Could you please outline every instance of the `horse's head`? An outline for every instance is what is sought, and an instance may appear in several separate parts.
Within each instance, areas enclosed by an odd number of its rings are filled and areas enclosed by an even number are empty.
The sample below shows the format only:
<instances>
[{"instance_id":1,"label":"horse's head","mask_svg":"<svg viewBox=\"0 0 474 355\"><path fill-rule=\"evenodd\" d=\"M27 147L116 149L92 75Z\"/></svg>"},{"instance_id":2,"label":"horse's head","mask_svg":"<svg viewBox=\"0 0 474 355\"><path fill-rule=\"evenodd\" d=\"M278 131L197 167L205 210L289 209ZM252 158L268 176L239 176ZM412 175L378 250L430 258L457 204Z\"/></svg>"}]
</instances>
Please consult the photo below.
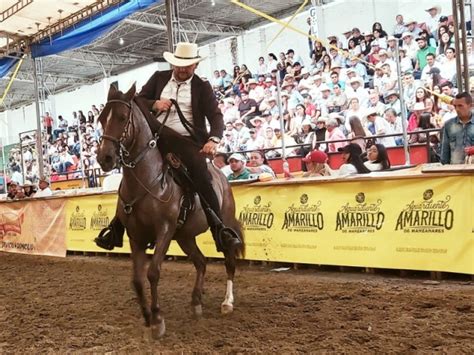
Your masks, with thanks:
<instances>
[{"instance_id":1,"label":"horse's head","mask_svg":"<svg viewBox=\"0 0 474 355\"><path fill-rule=\"evenodd\" d=\"M133 138L131 135L132 107L131 103L137 90L134 83L131 88L124 94L112 85L110 87L106 104L98 119L103 129L103 134L101 138L97 156L97 159L103 171L107 172L119 166L120 164L120 154L127 153L126 147Z\"/></svg>"}]
</instances>

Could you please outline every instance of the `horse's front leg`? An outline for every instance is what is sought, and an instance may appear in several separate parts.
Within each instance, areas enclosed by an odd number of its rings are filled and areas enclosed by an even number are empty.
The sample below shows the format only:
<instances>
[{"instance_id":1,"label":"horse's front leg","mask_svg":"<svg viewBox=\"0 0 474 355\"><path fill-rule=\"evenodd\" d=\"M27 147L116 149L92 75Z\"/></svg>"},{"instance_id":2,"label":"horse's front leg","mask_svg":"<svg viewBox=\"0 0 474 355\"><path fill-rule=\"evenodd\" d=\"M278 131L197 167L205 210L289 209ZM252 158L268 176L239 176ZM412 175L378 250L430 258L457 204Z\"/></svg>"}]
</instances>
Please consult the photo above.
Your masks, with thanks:
<instances>
[{"instance_id":1,"label":"horse's front leg","mask_svg":"<svg viewBox=\"0 0 474 355\"><path fill-rule=\"evenodd\" d=\"M146 251L143 247L138 245L134 240L137 240L134 238L130 238L130 244L132 253L133 269L133 285L135 289L140 307L145 321L145 325L148 327L150 326L151 314L145 294L145 280L147 260Z\"/></svg>"},{"instance_id":2,"label":"horse's front leg","mask_svg":"<svg viewBox=\"0 0 474 355\"><path fill-rule=\"evenodd\" d=\"M160 278L161 266L171 241L173 233L169 233L169 226L166 232L159 232L153 257L149 267L147 276L150 283L151 295L151 329L153 338L161 338L165 333L165 322L164 318L160 313L160 308L158 302L158 283Z\"/></svg>"},{"instance_id":3,"label":"horse's front leg","mask_svg":"<svg viewBox=\"0 0 474 355\"><path fill-rule=\"evenodd\" d=\"M235 273L236 265L236 258L234 253L225 252L225 264L227 276L226 291L225 298L221 305L221 314L228 314L233 312L234 295L233 294L233 282Z\"/></svg>"}]
</instances>

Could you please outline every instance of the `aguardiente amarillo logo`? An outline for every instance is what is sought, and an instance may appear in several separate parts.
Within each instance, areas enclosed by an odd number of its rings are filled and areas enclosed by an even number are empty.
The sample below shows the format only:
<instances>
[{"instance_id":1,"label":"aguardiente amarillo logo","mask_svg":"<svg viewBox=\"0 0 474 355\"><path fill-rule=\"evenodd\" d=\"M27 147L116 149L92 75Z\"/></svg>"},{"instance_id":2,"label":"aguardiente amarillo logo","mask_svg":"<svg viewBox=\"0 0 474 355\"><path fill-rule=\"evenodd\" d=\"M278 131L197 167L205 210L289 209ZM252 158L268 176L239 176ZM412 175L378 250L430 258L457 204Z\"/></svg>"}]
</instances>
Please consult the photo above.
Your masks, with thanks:
<instances>
[{"instance_id":1,"label":"aguardiente amarillo logo","mask_svg":"<svg viewBox=\"0 0 474 355\"><path fill-rule=\"evenodd\" d=\"M101 204L100 203L97 207L97 211L94 212L91 218L90 223L90 229L95 230L101 230L109 225L109 219L107 211L107 209L103 209Z\"/></svg>"},{"instance_id":2,"label":"aguardiente amarillo logo","mask_svg":"<svg viewBox=\"0 0 474 355\"><path fill-rule=\"evenodd\" d=\"M451 199L451 195L447 195L439 199L434 198L434 189L428 189L423 193L422 200L417 201L413 200L409 203L406 206L399 214L395 228L395 231L401 230L405 233L444 233L444 231L452 229L454 221L454 211L450 208L449 203Z\"/></svg>"},{"instance_id":3,"label":"aguardiente amarillo logo","mask_svg":"<svg viewBox=\"0 0 474 355\"><path fill-rule=\"evenodd\" d=\"M385 220L385 215L381 209L382 200L380 198L373 203L367 203L365 193L359 192L355 197L356 204L352 204L348 202L339 209L336 216L336 231L341 231L344 233L372 233L382 228Z\"/></svg>"},{"instance_id":4,"label":"aguardiente amarillo logo","mask_svg":"<svg viewBox=\"0 0 474 355\"><path fill-rule=\"evenodd\" d=\"M69 229L72 230L85 230L87 227L87 219L85 215L84 211L81 211L80 206L76 206L75 210L71 215L69 221Z\"/></svg>"},{"instance_id":5,"label":"aguardiente amarillo logo","mask_svg":"<svg viewBox=\"0 0 474 355\"><path fill-rule=\"evenodd\" d=\"M274 219L274 215L271 208L272 203L270 201L266 203L263 202L261 196L257 195L254 199L252 204L248 204L243 207L239 215L239 220L245 230L267 230L271 228L273 224Z\"/></svg>"},{"instance_id":6,"label":"aguardiente amarillo logo","mask_svg":"<svg viewBox=\"0 0 474 355\"><path fill-rule=\"evenodd\" d=\"M281 229L285 229L289 232L316 232L324 228L324 217L321 211L321 206L322 202L319 200L314 203L311 203L307 194L301 194L299 201L299 205L291 204L287 209L284 216L284 221Z\"/></svg>"}]
</instances>

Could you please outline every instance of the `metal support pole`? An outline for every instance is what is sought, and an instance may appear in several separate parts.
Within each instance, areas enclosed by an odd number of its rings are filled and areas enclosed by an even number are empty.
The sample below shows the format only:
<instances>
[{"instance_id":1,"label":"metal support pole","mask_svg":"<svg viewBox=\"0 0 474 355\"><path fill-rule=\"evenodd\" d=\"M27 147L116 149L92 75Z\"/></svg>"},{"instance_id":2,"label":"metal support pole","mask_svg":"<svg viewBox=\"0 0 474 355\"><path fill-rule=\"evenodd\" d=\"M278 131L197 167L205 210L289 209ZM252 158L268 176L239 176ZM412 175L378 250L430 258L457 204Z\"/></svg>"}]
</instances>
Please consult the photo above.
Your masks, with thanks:
<instances>
[{"instance_id":1,"label":"metal support pole","mask_svg":"<svg viewBox=\"0 0 474 355\"><path fill-rule=\"evenodd\" d=\"M166 0L166 22L168 38L168 51L172 53L174 52L174 35L172 21L172 17L173 5L172 7L173 0Z\"/></svg>"},{"instance_id":2,"label":"metal support pole","mask_svg":"<svg viewBox=\"0 0 474 355\"><path fill-rule=\"evenodd\" d=\"M402 122L403 134L404 149L405 155L405 165L411 165L410 156L408 146L407 123L408 119L407 118L406 106L404 100L401 69L399 53L399 44L396 40L395 52L395 56L397 71L397 76L399 91L399 97L401 109Z\"/></svg>"},{"instance_id":3,"label":"metal support pole","mask_svg":"<svg viewBox=\"0 0 474 355\"><path fill-rule=\"evenodd\" d=\"M457 52L456 56L462 56L462 74L464 81L463 85L464 91L469 92L470 88L469 75L469 67L467 49L467 36L465 16L465 0L459 0L458 4L460 13L460 17L461 37L461 42L462 48L461 52Z\"/></svg>"},{"instance_id":4,"label":"metal support pole","mask_svg":"<svg viewBox=\"0 0 474 355\"><path fill-rule=\"evenodd\" d=\"M281 138L282 144L282 158L285 159L286 157L285 138L284 140L285 134L284 122L283 115L283 109L281 99L281 98L280 75L278 70L276 77L277 97L277 102L279 111L280 121Z\"/></svg>"},{"instance_id":5,"label":"metal support pole","mask_svg":"<svg viewBox=\"0 0 474 355\"><path fill-rule=\"evenodd\" d=\"M459 22L458 11L457 0L452 0L452 4L453 20L455 30L454 31L455 39L456 61L456 77L457 85L459 92L464 91L461 60L461 51L459 31Z\"/></svg>"},{"instance_id":6,"label":"metal support pole","mask_svg":"<svg viewBox=\"0 0 474 355\"><path fill-rule=\"evenodd\" d=\"M44 176L44 159L43 155L42 134L42 128L41 130L42 125L40 107L40 98L38 78L37 67L37 59L33 59L33 71L35 94L35 98L36 110L37 122L36 141L36 145L38 157L39 176L41 177Z\"/></svg>"}]
</instances>

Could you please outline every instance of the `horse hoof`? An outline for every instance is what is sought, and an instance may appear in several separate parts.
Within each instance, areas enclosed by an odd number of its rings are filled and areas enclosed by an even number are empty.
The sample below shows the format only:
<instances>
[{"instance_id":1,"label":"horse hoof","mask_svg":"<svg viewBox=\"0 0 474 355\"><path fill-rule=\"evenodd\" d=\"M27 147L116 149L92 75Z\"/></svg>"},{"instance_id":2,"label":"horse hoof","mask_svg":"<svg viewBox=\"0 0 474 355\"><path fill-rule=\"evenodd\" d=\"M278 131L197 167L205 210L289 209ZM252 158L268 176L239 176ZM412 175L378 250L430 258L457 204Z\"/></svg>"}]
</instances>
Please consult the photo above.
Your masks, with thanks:
<instances>
[{"instance_id":1,"label":"horse hoof","mask_svg":"<svg viewBox=\"0 0 474 355\"><path fill-rule=\"evenodd\" d=\"M202 305L195 305L193 308L193 313L195 318L201 318L201 317L203 313L202 309Z\"/></svg>"},{"instance_id":2,"label":"horse hoof","mask_svg":"<svg viewBox=\"0 0 474 355\"><path fill-rule=\"evenodd\" d=\"M224 302L221 306L221 313L224 314L229 314L233 312L233 305L231 304L224 304Z\"/></svg>"},{"instance_id":3,"label":"horse hoof","mask_svg":"<svg viewBox=\"0 0 474 355\"><path fill-rule=\"evenodd\" d=\"M151 330L152 338L156 340L162 338L164 335L166 330L165 323L164 319L160 319L162 320L157 324L153 324L151 327Z\"/></svg>"}]
</instances>

